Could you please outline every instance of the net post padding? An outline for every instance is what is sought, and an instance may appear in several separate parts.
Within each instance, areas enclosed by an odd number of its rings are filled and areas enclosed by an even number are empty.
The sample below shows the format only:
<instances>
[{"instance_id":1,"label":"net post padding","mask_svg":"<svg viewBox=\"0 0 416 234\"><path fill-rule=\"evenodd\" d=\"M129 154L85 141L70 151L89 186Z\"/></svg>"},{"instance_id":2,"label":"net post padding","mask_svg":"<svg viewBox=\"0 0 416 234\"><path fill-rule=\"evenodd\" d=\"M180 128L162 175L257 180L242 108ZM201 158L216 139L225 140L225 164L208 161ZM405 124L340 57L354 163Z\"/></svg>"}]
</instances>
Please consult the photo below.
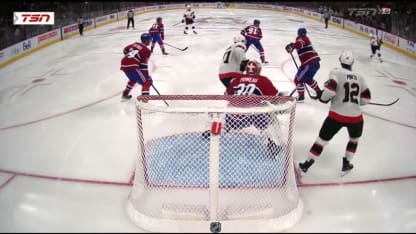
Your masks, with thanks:
<instances>
[{"instance_id":1,"label":"net post padding","mask_svg":"<svg viewBox=\"0 0 416 234\"><path fill-rule=\"evenodd\" d=\"M297 188L293 163L292 142L296 100L292 97L266 96L183 95L182 95L138 96L136 104L138 142L138 157L133 186L126 205L128 215L133 222L146 231L159 232L209 232L211 223L221 223L221 232L279 232L294 226L300 219L303 212L303 204Z\"/></svg>"}]
</instances>

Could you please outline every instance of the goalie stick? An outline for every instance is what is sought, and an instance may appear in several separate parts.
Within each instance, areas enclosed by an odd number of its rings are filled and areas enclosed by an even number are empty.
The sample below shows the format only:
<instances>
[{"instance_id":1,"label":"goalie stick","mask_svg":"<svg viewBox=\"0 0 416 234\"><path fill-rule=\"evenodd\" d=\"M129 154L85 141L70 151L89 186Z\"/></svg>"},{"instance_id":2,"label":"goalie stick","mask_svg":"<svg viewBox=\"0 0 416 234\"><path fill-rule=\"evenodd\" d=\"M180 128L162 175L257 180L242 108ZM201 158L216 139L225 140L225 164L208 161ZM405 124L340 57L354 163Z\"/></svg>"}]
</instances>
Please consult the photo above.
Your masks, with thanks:
<instances>
[{"instance_id":1,"label":"goalie stick","mask_svg":"<svg viewBox=\"0 0 416 234\"><path fill-rule=\"evenodd\" d=\"M188 49L188 46L186 46L186 47L182 49L169 44L165 42L163 43L166 44L166 45L179 50L184 51Z\"/></svg>"}]
</instances>

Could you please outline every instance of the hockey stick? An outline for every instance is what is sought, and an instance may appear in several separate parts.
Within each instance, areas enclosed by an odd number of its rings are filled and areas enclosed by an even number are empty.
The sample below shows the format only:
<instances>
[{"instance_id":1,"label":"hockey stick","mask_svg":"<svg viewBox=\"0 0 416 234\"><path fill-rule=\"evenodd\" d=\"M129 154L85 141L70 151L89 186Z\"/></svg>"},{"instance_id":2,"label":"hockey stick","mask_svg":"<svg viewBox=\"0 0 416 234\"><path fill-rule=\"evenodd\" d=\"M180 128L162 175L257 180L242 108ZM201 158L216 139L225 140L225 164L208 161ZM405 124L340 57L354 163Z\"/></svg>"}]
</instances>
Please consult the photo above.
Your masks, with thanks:
<instances>
[{"instance_id":1,"label":"hockey stick","mask_svg":"<svg viewBox=\"0 0 416 234\"><path fill-rule=\"evenodd\" d=\"M290 96L292 96L296 90L296 86L291 92L289 95Z\"/></svg>"},{"instance_id":2,"label":"hockey stick","mask_svg":"<svg viewBox=\"0 0 416 234\"><path fill-rule=\"evenodd\" d=\"M169 44L165 42L163 43L166 44L166 45L179 50L184 51L188 49L188 46L182 49Z\"/></svg>"},{"instance_id":3,"label":"hockey stick","mask_svg":"<svg viewBox=\"0 0 416 234\"><path fill-rule=\"evenodd\" d=\"M292 52L290 52L290 54L295 65L298 71L298 69L299 69L297 64L293 56ZM291 92L289 95L290 96L292 96L296 90L298 88L295 87Z\"/></svg>"},{"instance_id":4,"label":"hockey stick","mask_svg":"<svg viewBox=\"0 0 416 234\"><path fill-rule=\"evenodd\" d=\"M317 97L318 96L312 96L310 92L308 87L306 86L308 85L304 85L305 88L308 94L311 99L315 99L316 101Z\"/></svg>"},{"instance_id":5,"label":"hockey stick","mask_svg":"<svg viewBox=\"0 0 416 234\"><path fill-rule=\"evenodd\" d=\"M297 69L298 71L299 69L299 68L296 62L292 53L291 51L290 54L295 65Z\"/></svg>"},{"instance_id":6,"label":"hockey stick","mask_svg":"<svg viewBox=\"0 0 416 234\"><path fill-rule=\"evenodd\" d=\"M156 91L159 96L162 95L160 93L153 84L153 82L151 85L155 91ZM165 104L169 107L169 105L166 100L163 100Z\"/></svg>"},{"instance_id":7,"label":"hockey stick","mask_svg":"<svg viewBox=\"0 0 416 234\"><path fill-rule=\"evenodd\" d=\"M384 103L386 104L382 103L377 103L371 102L367 104L373 105L386 106L390 106L394 104L399 101L399 98L396 99L396 100L390 103Z\"/></svg>"},{"instance_id":8,"label":"hockey stick","mask_svg":"<svg viewBox=\"0 0 416 234\"><path fill-rule=\"evenodd\" d=\"M311 99L317 99L317 96L312 96L306 84L304 84L304 88L305 88L308 94ZM293 56L292 51L290 54L295 65L297 69L298 71L299 69L299 68ZM295 89L291 92L290 96L292 96L296 89L296 86Z\"/></svg>"},{"instance_id":9,"label":"hockey stick","mask_svg":"<svg viewBox=\"0 0 416 234\"><path fill-rule=\"evenodd\" d=\"M173 25L171 26L175 26L183 22L179 22L177 23L176 23Z\"/></svg>"}]
</instances>

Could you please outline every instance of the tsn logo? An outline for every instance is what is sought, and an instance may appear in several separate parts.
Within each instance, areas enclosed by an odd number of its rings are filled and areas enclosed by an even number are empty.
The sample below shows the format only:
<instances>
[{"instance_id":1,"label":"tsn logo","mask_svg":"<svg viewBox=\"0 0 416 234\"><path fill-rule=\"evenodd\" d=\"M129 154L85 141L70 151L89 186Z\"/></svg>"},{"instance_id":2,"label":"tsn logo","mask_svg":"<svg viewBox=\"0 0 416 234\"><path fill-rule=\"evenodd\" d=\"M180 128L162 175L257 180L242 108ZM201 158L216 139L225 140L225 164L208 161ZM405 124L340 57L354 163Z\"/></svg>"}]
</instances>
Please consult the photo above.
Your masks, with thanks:
<instances>
[{"instance_id":1,"label":"tsn logo","mask_svg":"<svg viewBox=\"0 0 416 234\"><path fill-rule=\"evenodd\" d=\"M54 23L54 12L14 12L13 15L13 19L14 25L53 25Z\"/></svg>"}]
</instances>

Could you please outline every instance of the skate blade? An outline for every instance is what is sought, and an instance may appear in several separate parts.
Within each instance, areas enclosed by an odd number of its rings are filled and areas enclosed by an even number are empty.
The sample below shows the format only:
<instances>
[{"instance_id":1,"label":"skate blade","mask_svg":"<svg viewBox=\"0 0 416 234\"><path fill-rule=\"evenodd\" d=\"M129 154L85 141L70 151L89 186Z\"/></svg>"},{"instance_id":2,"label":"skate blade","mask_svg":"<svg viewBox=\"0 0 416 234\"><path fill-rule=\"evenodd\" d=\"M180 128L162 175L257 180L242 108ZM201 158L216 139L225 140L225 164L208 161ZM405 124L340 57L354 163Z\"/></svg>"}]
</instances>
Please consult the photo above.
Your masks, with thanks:
<instances>
[{"instance_id":1,"label":"skate blade","mask_svg":"<svg viewBox=\"0 0 416 234\"><path fill-rule=\"evenodd\" d=\"M130 100L134 100L132 99L134 98L128 99L121 98L120 102L122 103L132 101Z\"/></svg>"},{"instance_id":2,"label":"skate blade","mask_svg":"<svg viewBox=\"0 0 416 234\"><path fill-rule=\"evenodd\" d=\"M351 170L347 170L349 171L341 171L340 176L343 177L351 172Z\"/></svg>"},{"instance_id":3,"label":"skate blade","mask_svg":"<svg viewBox=\"0 0 416 234\"><path fill-rule=\"evenodd\" d=\"M302 178L306 173L307 172L303 172L303 170L298 166L300 165L296 165L294 168L295 172L295 177L297 177Z\"/></svg>"}]
</instances>

